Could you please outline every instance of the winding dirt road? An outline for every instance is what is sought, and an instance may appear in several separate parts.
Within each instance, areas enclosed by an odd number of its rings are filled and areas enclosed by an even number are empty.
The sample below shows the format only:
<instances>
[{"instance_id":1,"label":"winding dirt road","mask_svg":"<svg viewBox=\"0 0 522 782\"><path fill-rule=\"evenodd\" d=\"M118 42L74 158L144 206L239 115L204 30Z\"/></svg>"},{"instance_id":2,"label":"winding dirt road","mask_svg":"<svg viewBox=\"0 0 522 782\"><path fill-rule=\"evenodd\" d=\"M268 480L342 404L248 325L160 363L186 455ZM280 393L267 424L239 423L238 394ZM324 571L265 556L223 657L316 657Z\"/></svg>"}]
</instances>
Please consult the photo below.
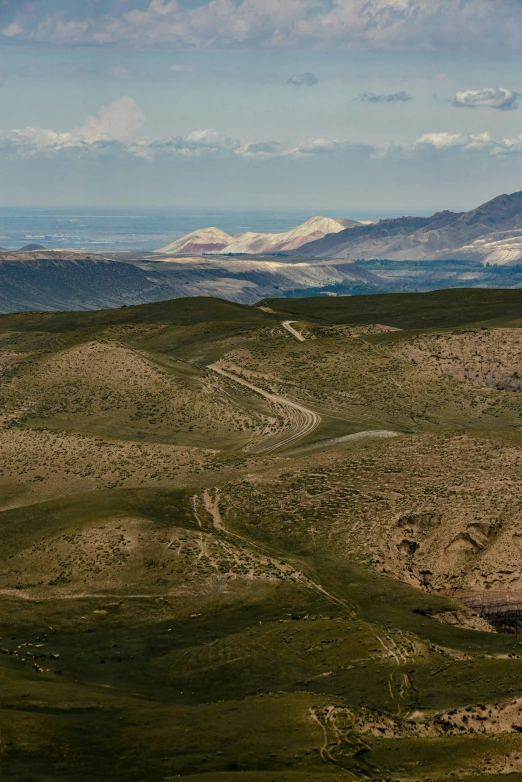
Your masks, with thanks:
<instances>
[{"instance_id":1,"label":"winding dirt road","mask_svg":"<svg viewBox=\"0 0 522 782\"><path fill-rule=\"evenodd\" d=\"M284 430L273 435L269 435L261 442L251 443L245 447L245 451L258 454L265 453L270 453L293 445L316 429L322 421L320 414L297 403L275 394L270 393L228 370L225 370L218 362L208 366L208 369L253 391L266 399L277 409L283 413L288 425ZM238 367L238 371L242 370Z\"/></svg>"}]
</instances>

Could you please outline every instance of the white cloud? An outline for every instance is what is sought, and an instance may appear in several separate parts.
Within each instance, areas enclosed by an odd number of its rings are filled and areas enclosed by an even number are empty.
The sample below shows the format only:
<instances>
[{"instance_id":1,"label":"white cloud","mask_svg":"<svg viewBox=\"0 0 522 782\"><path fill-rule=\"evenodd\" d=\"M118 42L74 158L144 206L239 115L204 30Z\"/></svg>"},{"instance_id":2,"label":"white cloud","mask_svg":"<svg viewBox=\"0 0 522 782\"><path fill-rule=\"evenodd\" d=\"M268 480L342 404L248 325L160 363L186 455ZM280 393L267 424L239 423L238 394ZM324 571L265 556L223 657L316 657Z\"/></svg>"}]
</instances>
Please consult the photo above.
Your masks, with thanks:
<instances>
[{"instance_id":1,"label":"white cloud","mask_svg":"<svg viewBox=\"0 0 522 782\"><path fill-rule=\"evenodd\" d=\"M138 157L150 160L154 159L157 155L169 153L188 157L195 156L231 154L243 154L248 146L238 140L232 138L213 129L199 129L190 132L185 136L170 137L145 141L137 141L127 146L128 151Z\"/></svg>"},{"instance_id":2,"label":"white cloud","mask_svg":"<svg viewBox=\"0 0 522 782\"><path fill-rule=\"evenodd\" d=\"M0 146L4 154L16 157L30 157L40 154L51 155L66 152L72 156L101 155L130 156L150 161L161 155L175 155L187 157L224 156L252 159L283 158L306 158L322 156L338 156L355 151L373 158L400 157L408 158L430 150L442 153L455 150L464 153L481 153L492 157L522 154L522 134L513 138L495 138L488 132L473 134L455 133L446 131L425 133L414 141L404 141L400 144L386 143L379 145L364 144L352 139L334 139L325 137L285 144L275 140L245 140L232 137L211 128L196 129L183 136L149 139L132 138L143 122L143 112L133 99L127 96L99 109L95 115L88 116L80 126L69 131L62 132L51 129L31 126L0 134Z\"/></svg>"},{"instance_id":3,"label":"white cloud","mask_svg":"<svg viewBox=\"0 0 522 782\"><path fill-rule=\"evenodd\" d=\"M131 97L124 97L110 105L101 107L96 115L88 116L80 128L72 132L87 143L93 143L97 141L115 140L124 139L133 134L143 123L144 115L141 109Z\"/></svg>"},{"instance_id":4,"label":"white cloud","mask_svg":"<svg viewBox=\"0 0 522 782\"><path fill-rule=\"evenodd\" d=\"M6 37L69 45L125 43L133 45L200 47L254 45L275 47L305 45L424 49L460 49L468 47L482 47L486 39L489 47L517 49L522 40L522 5L514 0L238 0L211 0L196 7L185 8L175 0L152 0L145 9L129 1L112 6L120 12L92 15L92 4L84 3L84 12L55 13L39 18L33 13L14 15L0 32Z\"/></svg>"},{"instance_id":5,"label":"white cloud","mask_svg":"<svg viewBox=\"0 0 522 782\"><path fill-rule=\"evenodd\" d=\"M287 84L298 86L305 86L310 87L318 84L318 78L312 72L307 72L302 74L292 76L287 80Z\"/></svg>"},{"instance_id":6,"label":"white cloud","mask_svg":"<svg viewBox=\"0 0 522 782\"><path fill-rule=\"evenodd\" d=\"M413 97L404 91L385 94L378 94L366 92L360 94L356 99L355 97L354 102L366 102L374 104L399 103L413 101Z\"/></svg>"},{"instance_id":7,"label":"white cloud","mask_svg":"<svg viewBox=\"0 0 522 782\"><path fill-rule=\"evenodd\" d=\"M131 97L122 97L121 99L99 109L98 114L88 116L80 127L67 132L59 132L49 129L29 126L21 129L15 129L3 137L8 139L23 152L30 154L40 151L50 151L78 147L90 146L103 142L123 141L134 133L142 124L144 117L142 110Z\"/></svg>"},{"instance_id":8,"label":"white cloud","mask_svg":"<svg viewBox=\"0 0 522 782\"><path fill-rule=\"evenodd\" d=\"M502 156L512 154L520 154L522 150L522 134L514 138L494 139L488 131L478 134L464 134L441 132L424 134L414 142L413 149L420 149L430 147L440 150L446 150L457 149L466 152L483 152L492 156Z\"/></svg>"},{"instance_id":9,"label":"white cloud","mask_svg":"<svg viewBox=\"0 0 522 782\"><path fill-rule=\"evenodd\" d=\"M519 108L518 100L521 96L520 93L503 88L483 88L485 89L461 91L457 92L452 102L453 106L464 108L486 107L506 111L517 109Z\"/></svg>"},{"instance_id":10,"label":"white cloud","mask_svg":"<svg viewBox=\"0 0 522 782\"><path fill-rule=\"evenodd\" d=\"M22 36L23 37L24 32L24 28L22 22L20 18L16 19L16 20L9 24L0 31L2 35L8 38L14 38Z\"/></svg>"},{"instance_id":11,"label":"white cloud","mask_svg":"<svg viewBox=\"0 0 522 782\"><path fill-rule=\"evenodd\" d=\"M440 132L438 133L428 133L423 135L416 140L415 146L419 146L424 145L431 146L437 149L447 149L455 146L459 146L465 137L460 134L445 132Z\"/></svg>"}]
</instances>

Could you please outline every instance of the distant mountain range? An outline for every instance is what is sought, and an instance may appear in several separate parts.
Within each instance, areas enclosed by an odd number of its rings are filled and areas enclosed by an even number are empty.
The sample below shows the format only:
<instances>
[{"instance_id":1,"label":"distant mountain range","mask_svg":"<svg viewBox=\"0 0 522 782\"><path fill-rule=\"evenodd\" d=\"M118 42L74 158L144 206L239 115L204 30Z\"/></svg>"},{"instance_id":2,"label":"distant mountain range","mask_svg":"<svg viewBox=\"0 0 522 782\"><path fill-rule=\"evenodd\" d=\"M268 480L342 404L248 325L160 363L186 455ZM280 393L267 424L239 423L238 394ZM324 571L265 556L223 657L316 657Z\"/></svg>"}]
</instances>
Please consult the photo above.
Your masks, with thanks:
<instances>
[{"instance_id":1,"label":"distant mountain range","mask_svg":"<svg viewBox=\"0 0 522 782\"><path fill-rule=\"evenodd\" d=\"M267 254L289 252L311 242L319 240L325 237L363 224L358 221L315 216L288 232L274 234L264 233L245 232L232 236L215 227L200 229L183 236L156 251L163 254L178 255L210 253L223 254Z\"/></svg>"},{"instance_id":2,"label":"distant mountain range","mask_svg":"<svg viewBox=\"0 0 522 782\"><path fill-rule=\"evenodd\" d=\"M448 211L439 212L430 217L403 217L371 223L320 217L314 217L292 230L281 234L242 233L232 237L215 227L198 230L184 236L157 251L165 255L199 254L260 255L282 254L321 259L339 259L408 261L457 260L503 265L517 265L522 263L522 191L509 195L503 194L468 212L457 213Z\"/></svg>"},{"instance_id":3,"label":"distant mountain range","mask_svg":"<svg viewBox=\"0 0 522 782\"><path fill-rule=\"evenodd\" d=\"M83 310L115 307L190 296L216 296L240 303L250 304L267 297L337 296L396 291L423 291L452 287L522 287L522 192L500 196L467 213L440 212L430 217L405 217L369 224L317 216L285 233L271 234L247 233L231 236L215 227L195 231L174 241L159 251L147 253L115 253L110 256L67 250L47 250L31 244L16 252L0 250L0 312L36 310Z\"/></svg>"},{"instance_id":4,"label":"distant mountain range","mask_svg":"<svg viewBox=\"0 0 522 782\"><path fill-rule=\"evenodd\" d=\"M509 195L501 195L469 212L457 213L446 211L437 213L431 217L407 217L383 220L371 225L357 226L304 245L299 250L299 255L311 255L317 258L341 258L403 260L463 260L502 265L507 264L518 264L522 262L522 191Z\"/></svg>"}]
</instances>

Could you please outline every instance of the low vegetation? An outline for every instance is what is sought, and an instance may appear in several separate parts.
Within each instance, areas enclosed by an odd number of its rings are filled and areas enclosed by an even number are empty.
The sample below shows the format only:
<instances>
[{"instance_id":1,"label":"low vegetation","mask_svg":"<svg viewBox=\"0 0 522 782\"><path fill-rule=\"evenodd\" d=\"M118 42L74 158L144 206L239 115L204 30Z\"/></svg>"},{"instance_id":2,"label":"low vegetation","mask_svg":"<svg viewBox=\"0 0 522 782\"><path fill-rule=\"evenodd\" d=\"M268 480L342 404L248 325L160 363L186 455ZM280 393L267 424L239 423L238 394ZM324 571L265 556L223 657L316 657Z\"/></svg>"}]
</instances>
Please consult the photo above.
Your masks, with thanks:
<instances>
[{"instance_id":1,"label":"low vegetation","mask_svg":"<svg viewBox=\"0 0 522 782\"><path fill-rule=\"evenodd\" d=\"M522 779L522 639L513 631L499 634L475 606L522 602L522 489L520 291L450 291L429 294L265 301L261 308L197 298L97 312L12 314L0 318L0 673L2 685L2 775L17 780L238 780L242 782L373 780Z\"/></svg>"}]
</instances>

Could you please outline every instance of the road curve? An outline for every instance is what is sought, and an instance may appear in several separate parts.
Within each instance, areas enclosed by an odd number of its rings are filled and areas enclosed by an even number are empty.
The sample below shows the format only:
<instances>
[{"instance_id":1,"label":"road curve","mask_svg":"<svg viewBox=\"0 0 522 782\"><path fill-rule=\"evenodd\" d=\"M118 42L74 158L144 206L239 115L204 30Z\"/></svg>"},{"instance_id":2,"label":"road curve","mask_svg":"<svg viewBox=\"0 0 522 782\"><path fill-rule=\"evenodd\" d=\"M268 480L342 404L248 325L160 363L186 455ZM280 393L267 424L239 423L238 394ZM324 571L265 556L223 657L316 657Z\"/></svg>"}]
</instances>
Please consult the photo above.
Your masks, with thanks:
<instances>
[{"instance_id":1,"label":"road curve","mask_svg":"<svg viewBox=\"0 0 522 782\"><path fill-rule=\"evenodd\" d=\"M315 430L322 420L319 414L297 403L275 394L270 393L242 378L222 368L219 362L208 366L208 369L253 391L266 399L274 406L282 411L288 422L289 426L281 432L268 436L261 442L250 443L244 450L253 453L271 453L294 444Z\"/></svg>"},{"instance_id":2,"label":"road curve","mask_svg":"<svg viewBox=\"0 0 522 782\"><path fill-rule=\"evenodd\" d=\"M288 320L281 323L284 328L295 337L298 341L303 342L305 341L305 337L290 324L297 322Z\"/></svg>"}]
</instances>

